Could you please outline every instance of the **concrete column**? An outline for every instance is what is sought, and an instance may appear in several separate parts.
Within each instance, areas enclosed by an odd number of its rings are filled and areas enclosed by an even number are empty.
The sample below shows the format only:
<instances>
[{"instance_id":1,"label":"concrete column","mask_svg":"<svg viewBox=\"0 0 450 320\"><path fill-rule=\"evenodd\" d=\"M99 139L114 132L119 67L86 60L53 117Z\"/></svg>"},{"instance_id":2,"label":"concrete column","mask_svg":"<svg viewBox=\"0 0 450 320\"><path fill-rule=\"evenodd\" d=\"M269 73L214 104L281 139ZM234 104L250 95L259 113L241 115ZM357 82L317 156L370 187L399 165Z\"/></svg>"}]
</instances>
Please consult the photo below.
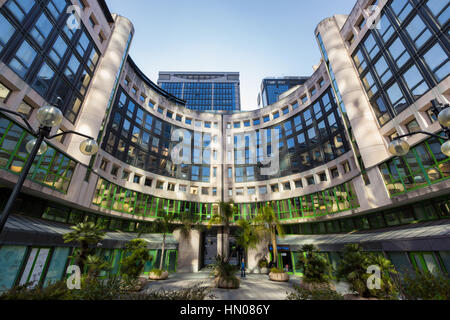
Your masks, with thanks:
<instances>
[{"instance_id":1,"label":"concrete column","mask_svg":"<svg viewBox=\"0 0 450 320\"><path fill-rule=\"evenodd\" d=\"M179 230L175 230L174 235L178 242L178 251L177 268L177 272L197 272L200 270L201 256L200 258L201 250L201 233L197 230L191 230L190 235L188 239L182 237Z\"/></svg>"},{"instance_id":2,"label":"concrete column","mask_svg":"<svg viewBox=\"0 0 450 320\"><path fill-rule=\"evenodd\" d=\"M339 91L342 97L353 132L359 147L362 158L366 167L371 167L390 157L382 136L379 131L376 119L373 112L356 70L353 64L341 35L337 20L340 16L324 19L316 28L316 35L320 34L329 59L330 66L335 76Z\"/></svg>"},{"instance_id":3,"label":"concrete column","mask_svg":"<svg viewBox=\"0 0 450 320\"><path fill-rule=\"evenodd\" d=\"M115 19L114 28L104 56L100 60L98 68L91 82L89 90L75 126L75 131L97 138L99 132L116 82L116 78L122 62L123 57L127 49L127 45L129 38L134 32L133 26L129 20L121 16L115 15ZM85 138L73 136L67 152L85 164L89 163L90 157L82 155L79 149L79 145Z\"/></svg>"},{"instance_id":4,"label":"concrete column","mask_svg":"<svg viewBox=\"0 0 450 320\"><path fill-rule=\"evenodd\" d=\"M248 252L247 263L248 272L251 273L259 273L259 268L258 264L261 259L266 258L268 262L270 257L268 246L269 242L269 238L265 237L264 239L260 239L262 240L257 244L256 248L249 248Z\"/></svg>"},{"instance_id":5,"label":"concrete column","mask_svg":"<svg viewBox=\"0 0 450 320\"><path fill-rule=\"evenodd\" d=\"M225 228L219 227L218 226L217 233L217 254L227 258L229 254L229 237L227 233L226 235L226 231ZM223 244L222 246L222 242L223 240ZM222 235L223 232L223 237Z\"/></svg>"}]
</instances>

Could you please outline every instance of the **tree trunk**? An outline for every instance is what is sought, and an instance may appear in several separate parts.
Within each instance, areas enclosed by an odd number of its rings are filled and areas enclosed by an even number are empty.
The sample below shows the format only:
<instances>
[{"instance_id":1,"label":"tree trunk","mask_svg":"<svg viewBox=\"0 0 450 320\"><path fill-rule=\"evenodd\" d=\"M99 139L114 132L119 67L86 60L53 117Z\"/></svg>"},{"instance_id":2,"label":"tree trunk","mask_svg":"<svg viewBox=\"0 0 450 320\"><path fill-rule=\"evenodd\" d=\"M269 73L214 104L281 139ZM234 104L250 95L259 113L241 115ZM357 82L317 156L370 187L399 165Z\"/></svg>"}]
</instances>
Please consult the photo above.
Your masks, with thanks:
<instances>
[{"instance_id":1,"label":"tree trunk","mask_svg":"<svg viewBox=\"0 0 450 320\"><path fill-rule=\"evenodd\" d=\"M82 275L84 273L85 261L86 263L87 256L89 252L89 245L88 243L83 241L81 244L80 252L79 256L77 260L77 264L79 267Z\"/></svg>"},{"instance_id":2,"label":"tree trunk","mask_svg":"<svg viewBox=\"0 0 450 320\"><path fill-rule=\"evenodd\" d=\"M276 264L277 268L280 268L278 257L277 243L276 236L275 232L271 232L271 238L273 250L273 255L274 263Z\"/></svg>"},{"instance_id":3,"label":"tree trunk","mask_svg":"<svg viewBox=\"0 0 450 320\"><path fill-rule=\"evenodd\" d=\"M163 235L162 250L160 262L160 268L158 269L163 270L163 264L164 256L165 246L165 242L166 234L164 233Z\"/></svg>"}]
</instances>

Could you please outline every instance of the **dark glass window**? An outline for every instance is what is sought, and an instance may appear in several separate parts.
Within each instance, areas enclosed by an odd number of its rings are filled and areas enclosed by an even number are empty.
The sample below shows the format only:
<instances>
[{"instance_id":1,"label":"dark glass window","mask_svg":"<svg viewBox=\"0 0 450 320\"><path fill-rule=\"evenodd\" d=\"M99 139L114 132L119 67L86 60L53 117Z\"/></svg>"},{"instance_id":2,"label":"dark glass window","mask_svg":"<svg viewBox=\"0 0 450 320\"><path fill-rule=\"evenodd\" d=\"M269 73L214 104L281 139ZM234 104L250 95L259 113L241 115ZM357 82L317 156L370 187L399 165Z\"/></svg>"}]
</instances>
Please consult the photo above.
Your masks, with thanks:
<instances>
[{"instance_id":1,"label":"dark glass window","mask_svg":"<svg viewBox=\"0 0 450 320\"><path fill-rule=\"evenodd\" d=\"M393 85L386 90L386 92L391 102L393 108L396 112L397 114L404 110L406 106L406 101L397 83L394 83Z\"/></svg>"},{"instance_id":2,"label":"dark glass window","mask_svg":"<svg viewBox=\"0 0 450 320\"><path fill-rule=\"evenodd\" d=\"M408 87L412 93L415 100L417 99L426 92L429 88L423 77L416 66L417 65L414 65L404 73L403 77Z\"/></svg>"},{"instance_id":3,"label":"dark glass window","mask_svg":"<svg viewBox=\"0 0 450 320\"><path fill-rule=\"evenodd\" d=\"M428 66L438 82L447 77L450 72L450 67L449 56L445 52L440 44L436 43L433 47L426 52L423 56Z\"/></svg>"},{"instance_id":4,"label":"dark glass window","mask_svg":"<svg viewBox=\"0 0 450 320\"><path fill-rule=\"evenodd\" d=\"M417 15L409 24L406 28L407 33L408 33L415 44L416 48L418 49L423 46L426 41L431 37L431 33L425 25L421 18Z\"/></svg>"},{"instance_id":5,"label":"dark glass window","mask_svg":"<svg viewBox=\"0 0 450 320\"><path fill-rule=\"evenodd\" d=\"M439 23L443 26L447 23L450 17L450 5L448 1L438 0L429 0L426 4Z\"/></svg>"},{"instance_id":6,"label":"dark glass window","mask_svg":"<svg viewBox=\"0 0 450 320\"><path fill-rule=\"evenodd\" d=\"M5 5L12 13L16 18L19 22L23 22L24 17L28 14L33 6L34 6L35 2L34 0L9 0Z\"/></svg>"},{"instance_id":7,"label":"dark glass window","mask_svg":"<svg viewBox=\"0 0 450 320\"><path fill-rule=\"evenodd\" d=\"M55 72L54 72L52 68L49 67L47 63L44 63L41 68L39 72L33 85L34 89L43 96L45 96L53 80Z\"/></svg>"},{"instance_id":8,"label":"dark glass window","mask_svg":"<svg viewBox=\"0 0 450 320\"><path fill-rule=\"evenodd\" d=\"M398 68L401 68L405 63L405 62L409 60L410 56L405 47L400 39L401 38L397 38L388 49Z\"/></svg>"},{"instance_id":9,"label":"dark glass window","mask_svg":"<svg viewBox=\"0 0 450 320\"><path fill-rule=\"evenodd\" d=\"M57 66L59 65L68 47L68 46L61 36L58 36L58 37L49 53L49 56Z\"/></svg>"},{"instance_id":10,"label":"dark glass window","mask_svg":"<svg viewBox=\"0 0 450 320\"><path fill-rule=\"evenodd\" d=\"M31 35L36 42L42 47L46 39L50 33L53 27L52 23L50 22L45 13L42 13L40 17L37 21L35 25L30 32Z\"/></svg>"},{"instance_id":11,"label":"dark glass window","mask_svg":"<svg viewBox=\"0 0 450 320\"><path fill-rule=\"evenodd\" d=\"M0 52L5 47L8 42L15 31L15 29L9 21L1 14L0 15L0 31L1 29L0 36Z\"/></svg>"}]
</instances>

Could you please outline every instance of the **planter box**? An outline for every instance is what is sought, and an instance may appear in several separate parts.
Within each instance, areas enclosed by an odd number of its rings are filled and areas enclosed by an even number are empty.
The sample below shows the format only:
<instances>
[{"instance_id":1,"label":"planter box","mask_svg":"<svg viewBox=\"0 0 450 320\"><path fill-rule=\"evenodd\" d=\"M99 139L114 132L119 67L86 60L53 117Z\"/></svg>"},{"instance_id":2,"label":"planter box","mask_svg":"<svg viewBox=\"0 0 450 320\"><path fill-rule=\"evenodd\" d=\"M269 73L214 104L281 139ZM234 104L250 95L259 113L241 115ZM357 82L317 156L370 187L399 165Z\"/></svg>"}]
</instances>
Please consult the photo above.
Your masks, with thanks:
<instances>
[{"instance_id":1,"label":"planter box","mask_svg":"<svg viewBox=\"0 0 450 320\"><path fill-rule=\"evenodd\" d=\"M260 274L269 274L269 269L267 267L264 267L260 268Z\"/></svg>"},{"instance_id":2,"label":"planter box","mask_svg":"<svg viewBox=\"0 0 450 320\"><path fill-rule=\"evenodd\" d=\"M164 280L168 278L169 273L167 271L163 271L159 277L157 274L150 272L149 275L149 279L154 280Z\"/></svg>"},{"instance_id":3,"label":"planter box","mask_svg":"<svg viewBox=\"0 0 450 320\"><path fill-rule=\"evenodd\" d=\"M282 282L288 282L289 280L289 275L286 273L274 273L270 272L269 275L269 279L273 281Z\"/></svg>"},{"instance_id":4,"label":"planter box","mask_svg":"<svg viewBox=\"0 0 450 320\"><path fill-rule=\"evenodd\" d=\"M215 277L215 283L216 287L224 289L238 289L239 287L239 281L238 279L238 284L236 287L232 281L227 281L224 279L219 277Z\"/></svg>"}]
</instances>

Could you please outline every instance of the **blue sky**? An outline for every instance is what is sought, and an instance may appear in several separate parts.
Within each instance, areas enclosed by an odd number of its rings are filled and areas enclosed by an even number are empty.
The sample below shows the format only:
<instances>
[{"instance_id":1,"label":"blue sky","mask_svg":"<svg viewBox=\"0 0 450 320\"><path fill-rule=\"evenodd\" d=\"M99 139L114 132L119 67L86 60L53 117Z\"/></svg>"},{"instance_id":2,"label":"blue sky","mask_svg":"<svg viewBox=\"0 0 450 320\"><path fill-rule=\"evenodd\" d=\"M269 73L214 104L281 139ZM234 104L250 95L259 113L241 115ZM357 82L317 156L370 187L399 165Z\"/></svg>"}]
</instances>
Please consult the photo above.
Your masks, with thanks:
<instances>
[{"instance_id":1,"label":"blue sky","mask_svg":"<svg viewBox=\"0 0 450 320\"><path fill-rule=\"evenodd\" d=\"M320 55L314 35L314 29L321 20L334 14L349 14L356 0L179 0L106 0L112 13L117 13L131 20L135 28L135 34L131 48L130 55L145 74L153 81L157 81L159 71L240 71L241 87L241 104L243 110L255 109L257 105L257 96L261 81L264 77L277 76L308 76L312 74L312 66L319 63Z\"/></svg>"}]
</instances>

